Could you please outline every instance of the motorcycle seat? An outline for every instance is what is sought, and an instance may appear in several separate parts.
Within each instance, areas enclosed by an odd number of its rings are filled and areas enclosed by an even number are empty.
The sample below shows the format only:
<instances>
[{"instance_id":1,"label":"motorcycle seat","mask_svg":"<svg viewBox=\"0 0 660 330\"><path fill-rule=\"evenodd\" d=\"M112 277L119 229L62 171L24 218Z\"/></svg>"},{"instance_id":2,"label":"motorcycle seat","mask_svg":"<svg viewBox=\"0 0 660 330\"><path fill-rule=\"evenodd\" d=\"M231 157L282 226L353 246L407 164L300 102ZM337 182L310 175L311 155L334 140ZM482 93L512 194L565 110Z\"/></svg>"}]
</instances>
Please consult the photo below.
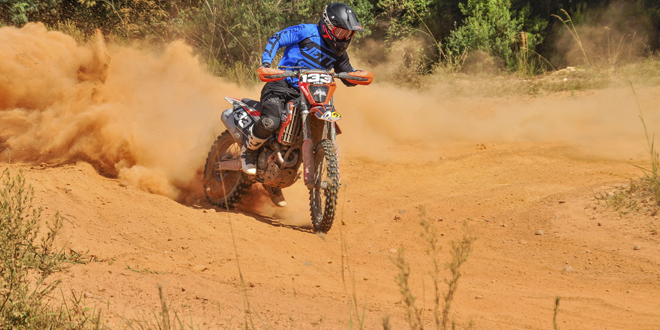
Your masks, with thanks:
<instances>
[{"instance_id":1,"label":"motorcycle seat","mask_svg":"<svg viewBox=\"0 0 660 330\"><path fill-rule=\"evenodd\" d=\"M260 112L261 110L261 103L258 101L247 98L244 98L240 101L246 104L250 107Z\"/></svg>"}]
</instances>

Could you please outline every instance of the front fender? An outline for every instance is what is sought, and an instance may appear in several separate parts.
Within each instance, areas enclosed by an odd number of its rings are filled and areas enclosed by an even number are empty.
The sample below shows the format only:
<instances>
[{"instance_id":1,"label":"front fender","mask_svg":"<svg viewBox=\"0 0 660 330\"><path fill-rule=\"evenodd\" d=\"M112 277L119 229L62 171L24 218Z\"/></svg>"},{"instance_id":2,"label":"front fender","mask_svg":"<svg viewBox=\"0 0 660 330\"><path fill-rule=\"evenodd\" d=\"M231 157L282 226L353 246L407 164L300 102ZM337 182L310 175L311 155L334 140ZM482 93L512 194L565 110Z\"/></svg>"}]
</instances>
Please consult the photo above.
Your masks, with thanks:
<instances>
[{"instance_id":1,"label":"front fender","mask_svg":"<svg viewBox=\"0 0 660 330\"><path fill-rule=\"evenodd\" d=\"M335 122L341 119L341 115L337 112L335 110L333 106L326 104L321 105L317 105L312 108L311 113L315 115L315 117L321 120L331 122Z\"/></svg>"}]
</instances>

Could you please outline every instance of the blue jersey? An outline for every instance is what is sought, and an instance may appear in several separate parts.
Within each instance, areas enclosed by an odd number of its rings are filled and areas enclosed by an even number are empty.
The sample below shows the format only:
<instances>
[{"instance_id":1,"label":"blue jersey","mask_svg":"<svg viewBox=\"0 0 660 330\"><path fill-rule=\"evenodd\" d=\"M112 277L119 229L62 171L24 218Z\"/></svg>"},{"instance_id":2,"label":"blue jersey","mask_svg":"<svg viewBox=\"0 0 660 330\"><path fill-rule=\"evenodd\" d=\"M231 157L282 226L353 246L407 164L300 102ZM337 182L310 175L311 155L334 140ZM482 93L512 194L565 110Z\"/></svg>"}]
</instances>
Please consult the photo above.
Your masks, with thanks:
<instances>
[{"instance_id":1,"label":"blue jersey","mask_svg":"<svg viewBox=\"0 0 660 330\"><path fill-rule=\"evenodd\" d=\"M354 71L350 63L347 53L343 51L342 55L338 56L327 46L320 35L318 26L314 24L302 24L290 27L278 32L270 38L262 56L262 63L272 63L277 51L281 48L286 46L284 54L278 66L300 67L327 70L333 69L337 72L350 72ZM298 77L289 77L285 79L290 86L298 87Z\"/></svg>"}]
</instances>

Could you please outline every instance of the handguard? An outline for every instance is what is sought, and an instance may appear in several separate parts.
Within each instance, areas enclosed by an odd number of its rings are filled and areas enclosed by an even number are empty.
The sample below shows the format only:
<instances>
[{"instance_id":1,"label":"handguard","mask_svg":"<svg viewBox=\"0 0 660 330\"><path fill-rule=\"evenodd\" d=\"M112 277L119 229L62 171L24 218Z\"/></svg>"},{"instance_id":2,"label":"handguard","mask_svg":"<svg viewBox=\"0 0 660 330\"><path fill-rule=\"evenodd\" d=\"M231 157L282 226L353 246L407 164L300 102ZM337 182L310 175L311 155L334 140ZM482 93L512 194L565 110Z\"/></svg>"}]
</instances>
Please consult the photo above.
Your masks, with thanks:
<instances>
[{"instance_id":1,"label":"handguard","mask_svg":"<svg viewBox=\"0 0 660 330\"><path fill-rule=\"evenodd\" d=\"M335 75L336 78L344 79L349 82L354 84L363 85L368 85L373 82L374 77L374 73L369 71L356 71L352 72L348 72L336 74Z\"/></svg>"},{"instance_id":2,"label":"handguard","mask_svg":"<svg viewBox=\"0 0 660 330\"><path fill-rule=\"evenodd\" d=\"M276 69L268 67L262 67L257 70L260 80L264 82L269 82L278 81L290 76L291 76L290 72L284 71L285 70Z\"/></svg>"}]
</instances>

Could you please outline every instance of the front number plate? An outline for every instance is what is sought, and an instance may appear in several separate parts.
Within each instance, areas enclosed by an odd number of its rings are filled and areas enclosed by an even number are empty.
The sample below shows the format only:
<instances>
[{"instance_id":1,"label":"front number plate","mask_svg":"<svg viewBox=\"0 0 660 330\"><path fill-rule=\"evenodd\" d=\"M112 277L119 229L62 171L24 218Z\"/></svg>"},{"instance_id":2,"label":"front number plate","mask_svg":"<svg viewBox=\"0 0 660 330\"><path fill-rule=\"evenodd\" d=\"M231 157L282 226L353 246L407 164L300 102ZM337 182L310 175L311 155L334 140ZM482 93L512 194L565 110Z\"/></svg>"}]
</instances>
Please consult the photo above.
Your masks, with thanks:
<instances>
[{"instance_id":1,"label":"front number plate","mask_svg":"<svg viewBox=\"0 0 660 330\"><path fill-rule=\"evenodd\" d=\"M300 79L303 83L324 85L332 83L334 79L332 75L325 73L304 73L306 74L301 74Z\"/></svg>"}]
</instances>

